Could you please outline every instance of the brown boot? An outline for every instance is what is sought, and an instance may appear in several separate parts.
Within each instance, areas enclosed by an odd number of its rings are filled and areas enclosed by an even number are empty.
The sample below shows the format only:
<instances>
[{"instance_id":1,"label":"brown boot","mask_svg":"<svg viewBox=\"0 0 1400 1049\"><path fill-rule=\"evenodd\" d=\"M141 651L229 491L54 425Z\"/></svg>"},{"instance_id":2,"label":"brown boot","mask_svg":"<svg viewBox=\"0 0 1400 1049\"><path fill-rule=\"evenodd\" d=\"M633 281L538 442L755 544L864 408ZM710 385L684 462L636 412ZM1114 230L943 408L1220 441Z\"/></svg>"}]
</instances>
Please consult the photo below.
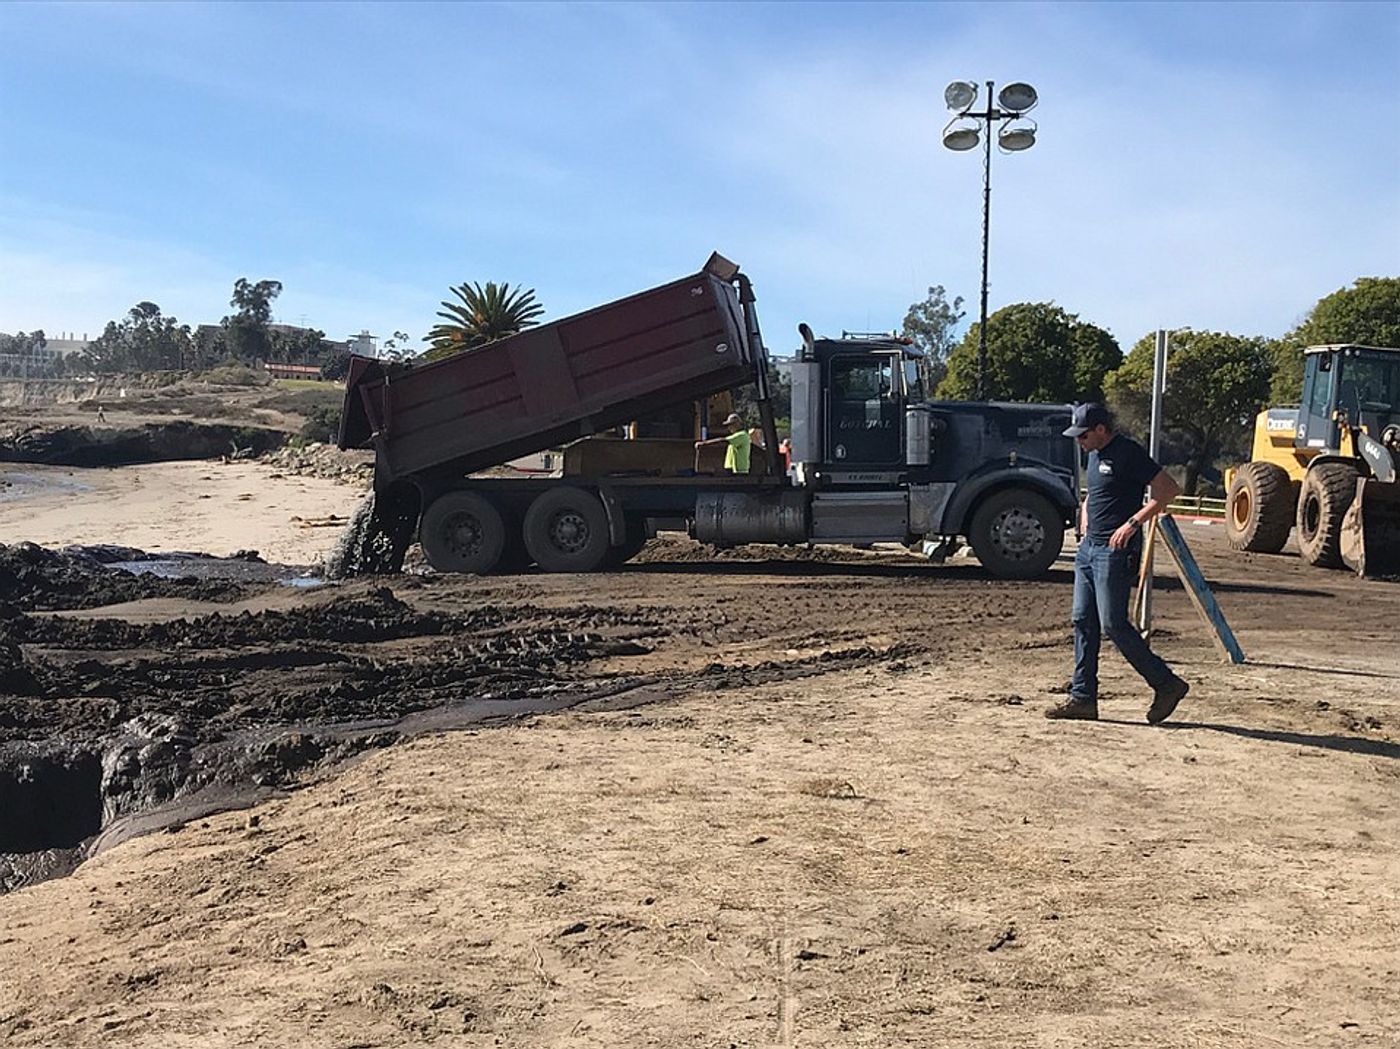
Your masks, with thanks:
<instances>
[{"instance_id":1,"label":"brown boot","mask_svg":"<svg viewBox=\"0 0 1400 1049\"><path fill-rule=\"evenodd\" d=\"M1170 681L1155 690L1154 700L1145 717L1150 724L1157 724L1165 720L1173 713L1181 699L1189 692L1190 684L1178 677L1173 677Z\"/></svg>"},{"instance_id":2,"label":"brown boot","mask_svg":"<svg viewBox=\"0 0 1400 1049\"><path fill-rule=\"evenodd\" d=\"M1049 719L1064 720L1098 720L1098 709L1096 701L1085 701L1072 696L1065 701L1046 710L1045 717Z\"/></svg>"}]
</instances>

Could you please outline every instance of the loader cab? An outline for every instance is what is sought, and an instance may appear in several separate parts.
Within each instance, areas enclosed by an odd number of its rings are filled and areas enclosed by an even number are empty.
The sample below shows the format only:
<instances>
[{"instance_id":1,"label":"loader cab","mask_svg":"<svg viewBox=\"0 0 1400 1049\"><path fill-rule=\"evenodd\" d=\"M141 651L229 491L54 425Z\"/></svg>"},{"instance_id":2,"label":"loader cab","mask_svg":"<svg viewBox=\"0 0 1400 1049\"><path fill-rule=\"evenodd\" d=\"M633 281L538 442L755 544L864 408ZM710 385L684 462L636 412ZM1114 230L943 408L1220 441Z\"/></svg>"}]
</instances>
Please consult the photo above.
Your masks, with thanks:
<instances>
[{"instance_id":1,"label":"loader cab","mask_svg":"<svg viewBox=\"0 0 1400 1049\"><path fill-rule=\"evenodd\" d=\"M841 339L817 339L811 349L821 369L826 424L822 450L824 462L835 469L898 469L905 461L904 434L905 405L925 400L917 364L919 353L897 338L846 335Z\"/></svg>"},{"instance_id":2,"label":"loader cab","mask_svg":"<svg viewBox=\"0 0 1400 1049\"><path fill-rule=\"evenodd\" d=\"M1350 430L1361 429L1379 441L1387 430L1400 424L1400 350L1346 345L1311 347L1307 349L1303 389L1295 444L1299 449L1338 451L1352 455Z\"/></svg>"}]
</instances>

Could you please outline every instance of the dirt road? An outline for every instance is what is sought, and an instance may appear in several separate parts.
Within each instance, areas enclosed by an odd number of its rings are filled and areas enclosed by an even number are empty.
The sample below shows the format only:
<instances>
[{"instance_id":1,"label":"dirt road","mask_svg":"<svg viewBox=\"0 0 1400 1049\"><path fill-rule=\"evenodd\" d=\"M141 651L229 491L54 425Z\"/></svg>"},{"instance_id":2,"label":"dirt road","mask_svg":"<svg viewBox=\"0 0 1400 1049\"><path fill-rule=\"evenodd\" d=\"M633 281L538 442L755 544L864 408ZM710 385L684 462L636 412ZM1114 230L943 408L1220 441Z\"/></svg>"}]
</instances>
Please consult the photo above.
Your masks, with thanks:
<instances>
[{"instance_id":1,"label":"dirt road","mask_svg":"<svg viewBox=\"0 0 1400 1049\"><path fill-rule=\"evenodd\" d=\"M113 702L182 716L211 739L251 721L416 716L403 741L248 810L200 818L103 852L72 875L0 897L0 1035L12 1046L1271 1046L1393 1045L1400 1041L1400 674L1393 641L1400 586L1307 569L1294 558L1232 556L1212 527L1187 531L1251 662L1224 667L1179 586L1158 592L1159 648L1194 685L1174 724L1145 726L1146 698L1121 659L1105 657L1104 723L1052 724L1041 716L1071 662L1067 569L1034 584L992 581L972 562L939 567L896 555L796 556L763 551L708 560L680 542L653 543L639 563L608 575L400 579L386 597L367 581L309 595L277 591L221 607L165 598L121 606L107 626L66 612L21 646L34 665L91 682L105 665L146 675ZM489 693L500 705L595 697L567 711L438 735L433 720Z\"/></svg>"}]
</instances>

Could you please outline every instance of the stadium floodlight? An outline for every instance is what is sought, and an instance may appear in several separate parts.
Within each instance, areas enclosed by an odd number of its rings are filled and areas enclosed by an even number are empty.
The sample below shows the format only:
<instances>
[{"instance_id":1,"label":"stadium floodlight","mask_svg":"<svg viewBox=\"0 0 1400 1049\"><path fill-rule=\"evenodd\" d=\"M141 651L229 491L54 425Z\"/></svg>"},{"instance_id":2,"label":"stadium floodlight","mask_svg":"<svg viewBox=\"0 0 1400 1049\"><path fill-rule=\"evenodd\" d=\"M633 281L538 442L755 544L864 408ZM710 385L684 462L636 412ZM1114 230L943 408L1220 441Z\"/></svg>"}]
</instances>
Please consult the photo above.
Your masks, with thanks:
<instances>
[{"instance_id":1,"label":"stadium floodlight","mask_svg":"<svg viewBox=\"0 0 1400 1049\"><path fill-rule=\"evenodd\" d=\"M977 84L967 81L952 81L945 90L945 99L948 109L961 114L971 107L976 100L978 92Z\"/></svg>"},{"instance_id":2,"label":"stadium floodlight","mask_svg":"<svg viewBox=\"0 0 1400 1049\"><path fill-rule=\"evenodd\" d=\"M952 81L945 90L945 102L957 115L943 128L942 139L944 146L952 151L967 152L984 143L984 199L982 241L982 269L977 379L978 399L986 400L989 226L990 220L990 178L992 133L994 125L999 125L997 140L1001 151L1012 153L1028 150L1035 144L1037 127L1034 121L1023 119L1023 114L1038 105L1038 92L1026 82L1014 82L1005 86L998 95L993 95L994 82L986 81L987 103L985 111L973 112L971 108L978 96L977 84L969 81ZM986 139L981 138L979 125L973 121L986 122ZM991 104L994 96L1000 108Z\"/></svg>"},{"instance_id":3,"label":"stadium floodlight","mask_svg":"<svg viewBox=\"0 0 1400 1049\"><path fill-rule=\"evenodd\" d=\"M963 125L955 127L950 124L944 131L942 141L946 148L955 151L967 151L976 148L980 141L980 132L976 125L969 126Z\"/></svg>"},{"instance_id":4,"label":"stadium floodlight","mask_svg":"<svg viewBox=\"0 0 1400 1049\"><path fill-rule=\"evenodd\" d=\"M1035 143L1035 134L1038 127L1032 122L1028 122L1028 126L1024 125L1014 125L1004 126L999 133L998 138L999 148L1006 152L1019 152L1031 148Z\"/></svg>"},{"instance_id":5,"label":"stadium floodlight","mask_svg":"<svg viewBox=\"0 0 1400 1049\"><path fill-rule=\"evenodd\" d=\"M1001 108L1017 114L1025 113L1034 107L1038 101L1038 95L1036 91L1031 85L1021 82L1015 82L1004 87L998 95L998 103Z\"/></svg>"}]
</instances>

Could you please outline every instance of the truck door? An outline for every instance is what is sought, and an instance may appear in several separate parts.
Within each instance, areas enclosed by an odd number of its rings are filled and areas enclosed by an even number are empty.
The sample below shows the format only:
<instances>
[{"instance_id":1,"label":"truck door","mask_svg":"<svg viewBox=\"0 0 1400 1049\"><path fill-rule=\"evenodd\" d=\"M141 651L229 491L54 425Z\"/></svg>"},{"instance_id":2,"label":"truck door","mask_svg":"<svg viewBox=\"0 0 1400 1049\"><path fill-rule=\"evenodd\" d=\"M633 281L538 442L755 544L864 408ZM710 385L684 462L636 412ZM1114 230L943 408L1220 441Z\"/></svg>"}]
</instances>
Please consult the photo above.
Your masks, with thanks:
<instances>
[{"instance_id":1,"label":"truck door","mask_svg":"<svg viewBox=\"0 0 1400 1049\"><path fill-rule=\"evenodd\" d=\"M892 355L853 354L833 356L828 363L827 402L827 438L826 461L833 465L886 466L902 462L901 440L903 413L900 377L895 371L896 361Z\"/></svg>"}]
</instances>

